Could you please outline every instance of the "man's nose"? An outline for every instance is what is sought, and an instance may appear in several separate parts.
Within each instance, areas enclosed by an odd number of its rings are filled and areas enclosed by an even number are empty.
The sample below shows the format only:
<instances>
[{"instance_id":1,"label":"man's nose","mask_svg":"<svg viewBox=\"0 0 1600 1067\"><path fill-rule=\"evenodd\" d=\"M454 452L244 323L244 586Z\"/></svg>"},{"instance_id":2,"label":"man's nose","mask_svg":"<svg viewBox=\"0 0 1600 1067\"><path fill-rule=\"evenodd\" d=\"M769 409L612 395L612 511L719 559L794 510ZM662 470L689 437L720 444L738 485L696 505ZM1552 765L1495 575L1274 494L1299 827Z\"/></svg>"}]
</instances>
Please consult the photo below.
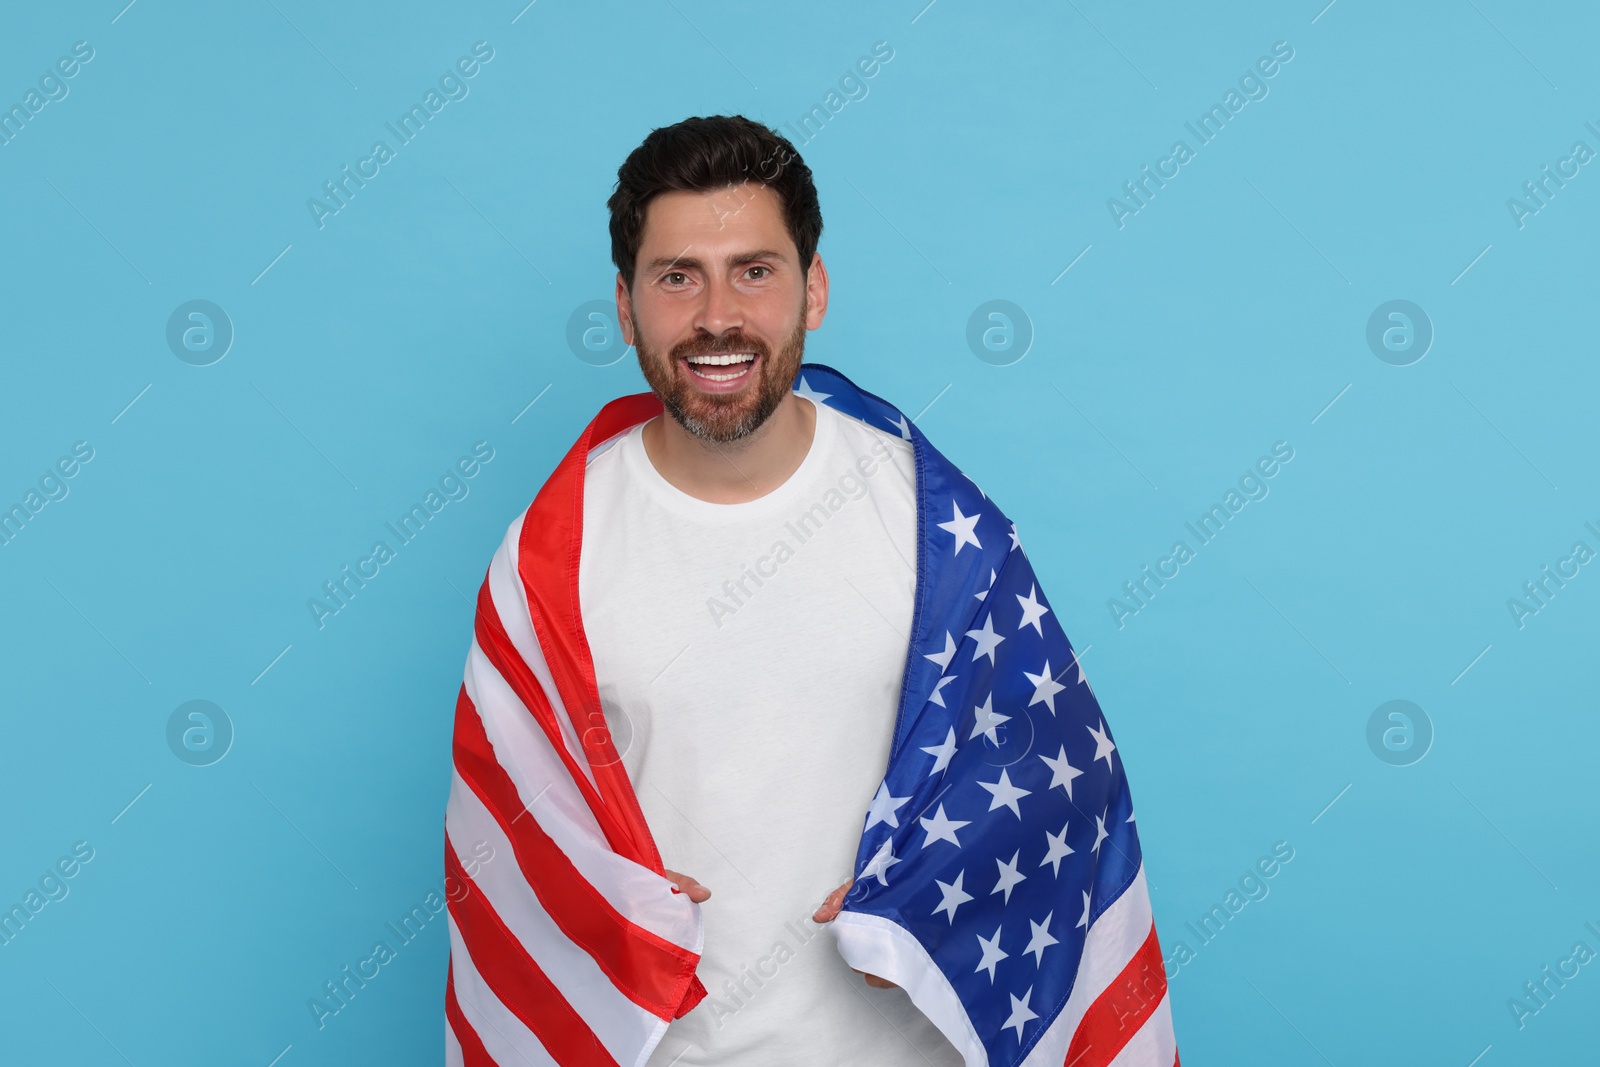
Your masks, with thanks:
<instances>
[{"instance_id":1,"label":"man's nose","mask_svg":"<svg viewBox=\"0 0 1600 1067\"><path fill-rule=\"evenodd\" d=\"M720 336L733 328L743 328L743 306L741 296L733 286L724 280L714 278L708 282L696 325L714 336Z\"/></svg>"}]
</instances>

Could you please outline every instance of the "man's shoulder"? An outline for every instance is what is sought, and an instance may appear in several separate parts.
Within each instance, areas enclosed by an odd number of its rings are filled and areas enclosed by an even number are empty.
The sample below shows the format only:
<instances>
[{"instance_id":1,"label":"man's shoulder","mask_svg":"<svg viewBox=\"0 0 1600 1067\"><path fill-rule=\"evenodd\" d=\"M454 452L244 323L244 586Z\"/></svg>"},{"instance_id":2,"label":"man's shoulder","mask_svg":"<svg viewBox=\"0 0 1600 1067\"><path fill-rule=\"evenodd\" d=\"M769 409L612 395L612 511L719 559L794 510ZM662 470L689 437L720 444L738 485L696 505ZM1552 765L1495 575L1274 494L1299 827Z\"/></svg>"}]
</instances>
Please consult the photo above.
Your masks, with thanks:
<instances>
[{"instance_id":1,"label":"man's shoulder","mask_svg":"<svg viewBox=\"0 0 1600 1067\"><path fill-rule=\"evenodd\" d=\"M625 439L640 432L644 424L640 423L616 433L591 447L585 458L586 477L596 469L607 470L619 461L621 451L619 447Z\"/></svg>"},{"instance_id":2,"label":"man's shoulder","mask_svg":"<svg viewBox=\"0 0 1600 1067\"><path fill-rule=\"evenodd\" d=\"M826 404L820 404L818 409L825 409L838 427L838 431L852 450L864 453L872 453L882 456L889 454L909 461L913 455L913 447L911 441L902 435L897 427L879 427L872 422L834 408Z\"/></svg>"}]
</instances>

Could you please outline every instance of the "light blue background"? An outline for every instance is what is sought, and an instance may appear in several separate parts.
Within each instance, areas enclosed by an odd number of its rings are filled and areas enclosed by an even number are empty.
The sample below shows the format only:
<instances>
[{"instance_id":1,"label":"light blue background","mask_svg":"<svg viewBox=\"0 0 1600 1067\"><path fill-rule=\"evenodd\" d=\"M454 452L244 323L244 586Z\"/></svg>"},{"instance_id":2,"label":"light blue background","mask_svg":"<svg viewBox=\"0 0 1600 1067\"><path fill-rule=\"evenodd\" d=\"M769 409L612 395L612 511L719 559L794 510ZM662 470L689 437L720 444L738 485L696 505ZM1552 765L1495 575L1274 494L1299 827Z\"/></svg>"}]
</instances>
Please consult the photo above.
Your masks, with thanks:
<instances>
[{"instance_id":1,"label":"light blue background","mask_svg":"<svg viewBox=\"0 0 1600 1067\"><path fill-rule=\"evenodd\" d=\"M788 129L819 183L833 306L806 352L906 410L1012 516L1128 757L1160 937L1168 951L1278 840L1296 856L1171 982L1175 1025L1186 1064L1565 1063L1595 1048L1600 966L1585 967L1519 1030L1506 1003L1599 925L1594 648L1600 580L1587 567L1519 630L1505 603L1600 521L1594 425L1597 166L1590 164L1520 229L1505 203L1600 123L1593 6L1481 0L1412 4L938 3L754 5L717 2L361 4L106 2L10 10L0 37L0 104L12 105L79 39L96 55L0 154L4 225L0 505L10 508L79 439L96 455L0 554L4 631L1 904L17 902L77 840L96 855L0 954L0 1061L83 1064L426 1064L441 1058L445 928L437 919L319 1032L306 1002L439 884L449 731L478 581L503 532L604 400L646 388L632 356L597 368L567 346L568 315L613 289L604 204L623 156L652 128L692 115L741 112L774 124L800 119L880 39L895 56L809 143ZM319 631L305 604L480 439L496 450L469 489ZM481 39L495 58L321 230L306 204ZM1121 629L1106 604L1281 439L1295 459ZM1120 230L1105 205L1233 86L1279 40L1295 58ZM196 368L166 347L167 317L192 298L224 307L237 334L225 359ZM194 698L224 707L237 735L221 762L193 768L167 748L167 717ZM1437 334L1425 359L1397 368L1367 348L1367 317L1392 298L1424 307ZM1391 698L1418 703L1437 735L1420 763L1391 767L1367 747L1367 718ZM992 298L1022 306L1035 335L1025 359L995 367L967 348L968 315Z\"/></svg>"}]
</instances>

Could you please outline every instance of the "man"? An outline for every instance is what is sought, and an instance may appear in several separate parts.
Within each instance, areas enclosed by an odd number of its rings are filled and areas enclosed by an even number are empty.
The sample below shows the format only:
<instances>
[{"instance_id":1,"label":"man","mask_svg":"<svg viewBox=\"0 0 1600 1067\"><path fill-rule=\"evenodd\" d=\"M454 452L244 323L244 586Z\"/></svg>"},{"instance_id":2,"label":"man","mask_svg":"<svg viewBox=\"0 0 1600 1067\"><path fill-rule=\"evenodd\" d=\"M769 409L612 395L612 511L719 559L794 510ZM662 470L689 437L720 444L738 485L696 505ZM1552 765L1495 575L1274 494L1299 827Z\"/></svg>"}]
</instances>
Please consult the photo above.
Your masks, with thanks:
<instances>
[{"instance_id":1,"label":"man","mask_svg":"<svg viewBox=\"0 0 1600 1067\"><path fill-rule=\"evenodd\" d=\"M926 952L881 924L901 910L883 873L902 860L912 828L928 857L962 844L944 806L903 806L937 772L988 802L972 769L1000 752L1005 721L1045 714L1010 696L1011 717L964 689L928 626L994 592L980 644L994 665L996 601L1020 602L1023 624L1045 637L1047 609L1027 584L1003 590L989 559L1013 581L1032 573L990 535L990 555L978 557L979 492L963 488L939 537L954 549L953 578L928 578L927 477L949 498L959 472L930 450L904 416L826 367L801 373L805 336L825 318L830 281L816 248L823 225L809 168L775 132L738 116L690 119L652 132L624 163L609 203L618 318L652 391L608 403L509 531L486 576L457 717L446 865L453 880L447 1050L452 1063L629 1063L779 1067L1020 1062L1034 1046L1063 1063L1093 1036L1095 1064L1144 1039L1153 1054L1116 1062L1174 1064L1166 1006L1128 799L1104 724L1084 721L1106 766L1094 820L1040 829L1033 888L1061 875L1069 828L1089 866L1079 935L1054 911L972 935L956 916L980 889L951 874L914 919L963 940L953 976L929 970ZM960 696L973 744L921 747L915 769L891 759L940 692ZM995 760L1048 793L1069 804L1078 770L1062 756L1015 751ZM1005 1026L982 1015L963 987L996 980L997 969L1016 985ZM1070 650L1056 627L1057 657L1026 691L1054 717ZM1068 946L1107 973L1088 985L1055 961ZM998 767L1006 793L987 805L1006 819L1026 794ZM1000 862L1005 901L1026 876ZM467 872L459 857L468 849L496 857Z\"/></svg>"},{"instance_id":2,"label":"man","mask_svg":"<svg viewBox=\"0 0 1600 1067\"><path fill-rule=\"evenodd\" d=\"M807 331L820 328L828 307L829 277L816 247L823 224L809 170L785 140L745 119L693 119L653 133L622 167L611 203L618 318L647 381L671 418L653 418L588 464L581 592L607 720L626 719L634 740L622 757L664 855L694 874L666 873L698 903L712 894L695 880L713 870L720 897L710 916L700 974L712 997L674 1025L651 1063L776 1063L773 1044L808 1036L794 1063L962 1063L943 1036L901 995L891 1009L846 984L851 972L830 947L811 947L804 921L836 915L843 892L821 899L850 876L860 825L888 755L914 603L916 518L911 448L897 433L871 428L794 392ZM716 173L718 142L739 146L765 184ZM855 491L836 513L818 504L842 484ZM746 976L756 967L773 973L768 986ZM780 966L778 944L796 954Z\"/></svg>"}]
</instances>

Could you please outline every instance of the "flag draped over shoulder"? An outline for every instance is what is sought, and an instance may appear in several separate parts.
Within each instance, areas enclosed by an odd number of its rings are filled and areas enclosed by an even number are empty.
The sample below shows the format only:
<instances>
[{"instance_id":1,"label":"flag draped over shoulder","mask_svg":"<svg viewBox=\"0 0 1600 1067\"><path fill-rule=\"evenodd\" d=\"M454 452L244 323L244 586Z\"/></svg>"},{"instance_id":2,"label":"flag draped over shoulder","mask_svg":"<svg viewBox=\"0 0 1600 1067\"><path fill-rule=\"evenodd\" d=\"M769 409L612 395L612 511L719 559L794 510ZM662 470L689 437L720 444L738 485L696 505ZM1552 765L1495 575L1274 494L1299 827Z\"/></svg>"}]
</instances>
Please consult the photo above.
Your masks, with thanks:
<instances>
[{"instance_id":1,"label":"flag draped over shoulder","mask_svg":"<svg viewBox=\"0 0 1600 1067\"><path fill-rule=\"evenodd\" d=\"M853 887L832 929L849 965L895 981L965 1055L968 1065L1176 1065L1165 980L1122 763L1077 658L1041 593L1012 523L897 409L822 364L804 364L796 389L811 399L912 442L916 467L918 546L915 606L895 733L882 785L864 818ZM642 392L606 403L505 536L479 590L472 643L456 708L451 788L445 818L450 956L445 998L448 1064L643 1065L671 1023L706 996L695 970L704 943L701 909L672 887L605 722L578 599L585 466L592 451L664 410L656 395Z\"/></svg>"},{"instance_id":2,"label":"flag draped over shoulder","mask_svg":"<svg viewBox=\"0 0 1600 1067\"><path fill-rule=\"evenodd\" d=\"M1037 582L1013 523L896 408L826 368L804 375L829 404L869 424L897 430L914 445L919 523L915 607L895 732L885 776L865 817L854 882L832 930L849 965L897 983L965 1056L968 1066L1175 1067L1178 1063L1164 967L1150 907L1130 794L1116 746L1080 662Z\"/></svg>"}]
</instances>

